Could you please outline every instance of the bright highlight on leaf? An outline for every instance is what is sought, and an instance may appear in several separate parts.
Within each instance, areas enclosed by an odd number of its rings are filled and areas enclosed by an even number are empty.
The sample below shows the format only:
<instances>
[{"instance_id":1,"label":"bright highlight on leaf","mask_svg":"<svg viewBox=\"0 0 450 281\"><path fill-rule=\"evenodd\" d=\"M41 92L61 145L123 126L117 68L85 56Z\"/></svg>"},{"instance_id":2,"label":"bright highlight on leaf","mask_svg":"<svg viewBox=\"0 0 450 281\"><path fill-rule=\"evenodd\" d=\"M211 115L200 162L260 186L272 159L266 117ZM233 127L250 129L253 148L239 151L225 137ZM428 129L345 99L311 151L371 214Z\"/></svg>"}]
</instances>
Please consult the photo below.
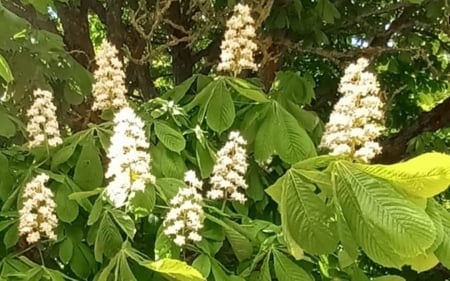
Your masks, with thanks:
<instances>
[{"instance_id":1,"label":"bright highlight on leaf","mask_svg":"<svg viewBox=\"0 0 450 281\"><path fill-rule=\"evenodd\" d=\"M370 174L388 180L401 190L414 197L426 198L430 198L446 190L450 184L450 155L438 153L427 153L401 163L390 165L358 165L358 167Z\"/></svg>"},{"instance_id":2,"label":"bright highlight on leaf","mask_svg":"<svg viewBox=\"0 0 450 281\"><path fill-rule=\"evenodd\" d=\"M154 271L158 272L174 281L201 281L206 280L199 271L183 262L175 259L164 258L155 262L146 262L142 263L142 265Z\"/></svg>"}]
</instances>

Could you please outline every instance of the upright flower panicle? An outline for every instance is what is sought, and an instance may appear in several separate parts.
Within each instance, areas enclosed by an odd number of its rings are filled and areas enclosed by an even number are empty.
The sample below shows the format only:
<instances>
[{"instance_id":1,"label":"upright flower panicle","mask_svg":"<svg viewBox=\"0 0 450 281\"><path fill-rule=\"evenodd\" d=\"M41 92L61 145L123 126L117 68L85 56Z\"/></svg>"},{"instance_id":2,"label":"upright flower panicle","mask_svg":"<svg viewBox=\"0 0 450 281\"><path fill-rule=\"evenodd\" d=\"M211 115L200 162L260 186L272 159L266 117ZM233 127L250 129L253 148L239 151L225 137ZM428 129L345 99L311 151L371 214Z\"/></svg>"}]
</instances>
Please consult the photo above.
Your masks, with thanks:
<instances>
[{"instance_id":1,"label":"upright flower panicle","mask_svg":"<svg viewBox=\"0 0 450 281\"><path fill-rule=\"evenodd\" d=\"M110 109L117 111L124 107L128 106L128 103L125 97L126 92L125 81L125 74L122 68L122 63L117 56L118 52L116 48L107 41L104 41L101 45L99 50L95 57L98 68L94 73L94 78L95 82L93 85L93 92L94 102L92 108L94 110L101 110Z\"/></svg>"},{"instance_id":2,"label":"upright flower panicle","mask_svg":"<svg viewBox=\"0 0 450 281\"><path fill-rule=\"evenodd\" d=\"M202 203L202 198L197 189L201 189L203 183L198 179L193 171L187 171L185 174L185 180L187 186L179 190L175 197L172 198L170 202L170 209L163 223L164 227L164 233L168 236L173 237L174 243L180 246L184 246L188 241L199 242L202 238L198 231L203 227L204 212L201 205Z\"/></svg>"},{"instance_id":3,"label":"upright flower panicle","mask_svg":"<svg viewBox=\"0 0 450 281\"><path fill-rule=\"evenodd\" d=\"M127 204L128 200L134 197L136 191L143 191L147 183L154 182L154 177L150 172L150 156L148 152L149 144L145 137L144 124L131 108L125 107L115 114L114 121L114 132L111 138L111 145L108 150L107 155L110 161L105 177L111 179L106 189L106 194L115 207L121 207Z\"/></svg>"},{"instance_id":4,"label":"upright flower panicle","mask_svg":"<svg viewBox=\"0 0 450 281\"><path fill-rule=\"evenodd\" d=\"M244 178L248 167L246 151L245 146L246 146L246 142L240 134L239 132L231 132L228 141L218 153L218 159L213 168L213 175L210 180L212 186L211 190L207 192L207 197L213 200L222 199L236 201L244 204L246 200L246 195L239 189L247 189L247 185Z\"/></svg>"},{"instance_id":5,"label":"upright flower panicle","mask_svg":"<svg viewBox=\"0 0 450 281\"><path fill-rule=\"evenodd\" d=\"M251 15L251 10L249 6L240 4L237 4L234 8L234 14L227 22L227 28L221 46L221 56L220 54L221 61L218 66L218 71L227 71L231 72L235 75L238 75L242 70L247 69L256 70L257 66L254 62L253 54L257 49L257 45L253 40L256 36L254 24L254 20Z\"/></svg>"},{"instance_id":6,"label":"upright flower panicle","mask_svg":"<svg viewBox=\"0 0 450 281\"><path fill-rule=\"evenodd\" d=\"M53 240L57 238L54 230L57 226L58 220L55 214L55 209L56 205L53 199L53 192L47 187L45 185L49 178L47 174L40 174L27 184L24 190L22 197L24 201L23 206L19 211L20 218L19 225L19 235L26 235L26 241L30 244L37 242L43 237Z\"/></svg>"},{"instance_id":7,"label":"upright flower panicle","mask_svg":"<svg viewBox=\"0 0 450 281\"><path fill-rule=\"evenodd\" d=\"M368 59L363 58L359 58L356 64L352 64L348 66L340 82L339 91L342 95L341 99L335 105L329 121L325 128L321 143L321 147L330 149L332 155L348 155L353 158L368 162L382 151L379 144L375 141L384 129L383 122L384 116L383 107L383 103L380 98L380 89L375 75L365 70L369 63Z\"/></svg>"},{"instance_id":8,"label":"upright flower panicle","mask_svg":"<svg viewBox=\"0 0 450 281\"><path fill-rule=\"evenodd\" d=\"M51 92L39 89L36 89L33 94L34 100L32 105L27 112L27 116L29 119L27 126L27 130L30 139L29 144L30 147L35 147L46 144L51 147L57 146L63 142L60 136L59 127L56 116L56 108L53 102L53 96Z\"/></svg>"}]
</instances>

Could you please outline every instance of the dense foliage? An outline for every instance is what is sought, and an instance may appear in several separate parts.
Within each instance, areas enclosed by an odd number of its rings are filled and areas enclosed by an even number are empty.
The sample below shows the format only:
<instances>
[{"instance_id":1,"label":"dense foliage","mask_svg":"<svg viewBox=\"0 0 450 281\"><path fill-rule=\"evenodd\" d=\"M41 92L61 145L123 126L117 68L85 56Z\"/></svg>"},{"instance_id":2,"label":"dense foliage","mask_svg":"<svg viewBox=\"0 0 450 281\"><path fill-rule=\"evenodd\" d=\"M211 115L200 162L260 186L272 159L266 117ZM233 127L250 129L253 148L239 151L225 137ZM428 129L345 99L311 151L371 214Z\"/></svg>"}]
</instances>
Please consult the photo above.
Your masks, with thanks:
<instances>
[{"instance_id":1,"label":"dense foliage","mask_svg":"<svg viewBox=\"0 0 450 281\"><path fill-rule=\"evenodd\" d=\"M29 1L1 0L0 5L0 75L3 87L0 103L0 241L0 280L190 280L308 280L385 280L450 280L450 212L448 187L450 183L449 127L448 68L450 41L450 2L441 0L369 1L291 0L239 1L115 0L49 0Z\"/></svg>"}]
</instances>

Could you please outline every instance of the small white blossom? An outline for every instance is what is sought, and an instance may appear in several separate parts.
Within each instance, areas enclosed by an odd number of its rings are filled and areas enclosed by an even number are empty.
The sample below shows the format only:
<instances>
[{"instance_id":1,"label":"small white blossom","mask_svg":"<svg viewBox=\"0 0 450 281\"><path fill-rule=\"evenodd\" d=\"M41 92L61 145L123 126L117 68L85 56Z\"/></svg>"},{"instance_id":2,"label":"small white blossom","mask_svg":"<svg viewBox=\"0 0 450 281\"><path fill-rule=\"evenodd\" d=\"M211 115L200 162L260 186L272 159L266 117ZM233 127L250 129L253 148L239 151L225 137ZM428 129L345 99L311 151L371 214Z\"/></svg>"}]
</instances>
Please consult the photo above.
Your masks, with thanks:
<instances>
[{"instance_id":1,"label":"small white blossom","mask_svg":"<svg viewBox=\"0 0 450 281\"><path fill-rule=\"evenodd\" d=\"M56 116L56 108L53 102L53 96L51 92L39 89L38 89L33 92L34 102L27 112L27 116L29 119L27 126L27 130L30 139L29 144L30 147L36 147L45 144L51 147L55 147L63 142L60 136L59 127Z\"/></svg>"},{"instance_id":2,"label":"small white blossom","mask_svg":"<svg viewBox=\"0 0 450 281\"><path fill-rule=\"evenodd\" d=\"M154 177L150 172L150 156L148 152L149 144L145 137L144 124L131 108L125 107L115 114L114 121L114 132L111 138L111 145L108 150L107 155L110 161L105 177L111 179L106 189L106 194L115 207L121 207L127 204L128 200L134 197L136 191L143 191L147 183L154 182Z\"/></svg>"},{"instance_id":3,"label":"small white blossom","mask_svg":"<svg viewBox=\"0 0 450 281\"><path fill-rule=\"evenodd\" d=\"M339 155L343 154L368 162L381 152L381 147L375 141L384 129L383 123L384 113L382 109L383 104L380 98L380 89L375 75L365 70L369 63L368 59L360 58L356 64L350 64L345 71L344 75L340 80L339 90L342 95L341 99L335 105L329 121L325 128L321 143L321 147L330 149L332 155Z\"/></svg>"},{"instance_id":4,"label":"small white blossom","mask_svg":"<svg viewBox=\"0 0 450 281\"><path fill-rule=\"evenodd\" d=\"M228 141L218 153L218 159L213 169L213 174L210 180L212 186L211 190L207 192L207 197L213 200L222 199L236 201L244 204L246 200L245 194L239 190L242 189L248 189L244 177L248 167L246 151L245 147L246 142L238 132L231 132Z\"/></svg>"},{"instance_id":5,"label":"small white blossom","mask_svg":"<svg viewBox=\"0 0 450 281\"><path fill-rule=\"evenodd\" d=\"M122 63L117 56L118 52L116 48L107 41L106 40L101 44L100 48L95 57L96 62L98 67L94 74L93 94L94 100L92 107L93 110L99 110L112 109L116 111L128 106L125 96L127 91L125 85L125 72L124 74Z\"/></svg>"},{"instance_id":6,"label":"small white blossom","mask_svg":"<svg viewBox=\"0 0 450 281\"><path fill-rule=\"evenodd\" d=\"M183 246L189 241L197 242L203 238L199 235L198 231L203 228L203 223L204 213L201 205L202 203L202 196L198 193L198 189L201 189L203 183L198 179L193 171L189 171L185 173L185 180L188 185L178 191L177 195L170 200L170 209L163 223L164 227L164 233L168 236L173 237L173 242L179 246Z\"/></svg>"},{"instance_id":7,"label":"small white blossom","mask_svg":"<svg viewBox=\"0 0 450 281\"><path fill-rule=\"evenodd\" d=\"M253 54L257 49L257 45L253 40L256 36L254 24L254 20L251 15L251 8L247 5L237 4L234 8L234 14L227 22L227 30L225 33L221 46L221 61L218 66L218 71L229 71L236 75L238 75L242 70L247 69L256 70L257 68L254 62Z\"/></svg>"},{"instance_id":8,"label":"small white blossom","mask_svg":"<svg viewBox=\"0 0 450 281\"><path fill-rule=\"evenodd\" d=\"M19 235L25 235L26 241L30 244L37 242L43 237L53 240L57 238L54 230L57 226L58 220L55 214L55 209L56 205L53 199L53 194L51 190L44 185L49 179L48 175L44 174L40 174L25 186L24 192L22 196L24 202L22 207L19 211L20 218L19 223Z\"/></svg>"}]
</instances>

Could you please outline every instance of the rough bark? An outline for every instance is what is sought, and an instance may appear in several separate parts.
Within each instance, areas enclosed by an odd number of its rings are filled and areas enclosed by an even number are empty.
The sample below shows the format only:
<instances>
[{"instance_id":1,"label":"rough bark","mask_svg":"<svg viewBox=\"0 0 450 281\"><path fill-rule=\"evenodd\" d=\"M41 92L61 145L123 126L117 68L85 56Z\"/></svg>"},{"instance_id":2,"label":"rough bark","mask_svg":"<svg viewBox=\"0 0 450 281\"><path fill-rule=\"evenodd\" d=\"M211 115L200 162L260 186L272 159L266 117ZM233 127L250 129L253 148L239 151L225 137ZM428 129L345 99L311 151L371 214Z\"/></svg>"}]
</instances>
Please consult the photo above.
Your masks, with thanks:
<instances>
[{"instance_id":1,"label":"rough bark","mask_svg":"<svg viewBox=\"0 0 450 281\"><path fill-rule=\"evenodd\" d=\"M410 124L397 134L389 138L381 140L381 144L383 148L383 153L376 158L373 162L388 164L397 162L403 160L406 156L407 143L413 138L418 135L425 132L431 132L450 126L450 98L449 97L430 111L422 113L414 123Z\"/></svg>"},{"instance_id":2,"label":"rough bark","mask_svg":"<svg viewBox=\"0 0 450 281\"><path fill-rule=\"evenodd\" d=\"M179 84L185 80L193 75L193 68L195 63L192 51L189 46L187 42L181 42L176 45L171 47L170 51L172 58L172 70L175 84ZM190 22L189 16L185 14L189 5L189 1L173 1L168 11L168 15L169 20L186 30L189 30ZM188 35L183 30L170 26L169 29L172 37L177 38L182 38Z\"/></svg>"},{"instance_id":3,"label":"rough bark","mask_svg":"<svg viewBox=\"0 0 450 281\"><path fill-rule=\"evenodd\" d=\"M94 58L94 50L90 38L88 16L88 11L87 0L82 0L78 6L56 2L57 11L64 31L63 39L67 49L74 59L86 68L90 70L95 69Z\"/></svg>"}]
</instances>

